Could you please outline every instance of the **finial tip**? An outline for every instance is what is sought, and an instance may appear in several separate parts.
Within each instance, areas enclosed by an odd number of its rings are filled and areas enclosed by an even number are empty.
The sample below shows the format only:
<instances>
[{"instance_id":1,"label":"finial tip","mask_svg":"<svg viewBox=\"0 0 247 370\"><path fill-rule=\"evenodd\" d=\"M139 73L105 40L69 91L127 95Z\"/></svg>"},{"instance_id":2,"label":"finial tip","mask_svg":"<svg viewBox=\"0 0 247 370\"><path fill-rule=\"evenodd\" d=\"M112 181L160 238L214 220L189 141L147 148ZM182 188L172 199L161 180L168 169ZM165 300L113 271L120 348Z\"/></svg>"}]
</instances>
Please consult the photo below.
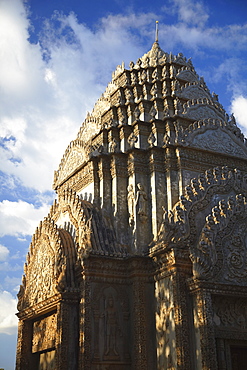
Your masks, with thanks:
<instances>
[{"instance_id":1,"label":"finial tip","mask_svg":"<svg viewBox=\"0 0 247 370\"><path fill-rule=\"evenodd\" d=\"M158 42L158 25L159 21L156 20L156 27L155 38L155 42Z\"/></svg>"}]
</instances>

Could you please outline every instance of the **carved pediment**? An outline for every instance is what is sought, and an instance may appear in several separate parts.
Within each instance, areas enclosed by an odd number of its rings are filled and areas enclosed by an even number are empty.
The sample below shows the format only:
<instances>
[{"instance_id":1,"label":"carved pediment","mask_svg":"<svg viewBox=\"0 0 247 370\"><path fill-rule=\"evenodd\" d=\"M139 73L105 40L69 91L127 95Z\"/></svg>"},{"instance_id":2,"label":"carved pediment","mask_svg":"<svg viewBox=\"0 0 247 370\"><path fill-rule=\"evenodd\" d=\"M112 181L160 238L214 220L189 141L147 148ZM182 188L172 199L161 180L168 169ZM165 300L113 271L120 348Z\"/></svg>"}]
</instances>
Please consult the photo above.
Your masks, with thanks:
<instances>
[{"instance_id":1,"label":"carved pediment","mask_svg":"<svg viewBox=\"0 0 247 370\"><path fill-rule=\"evenodd\" d=\"M64 180L65 180L78 168L84 163L85 163L87 159L86 150L81 141L76 140L74 144L74 142L71 142L75 145L70 145L70 146L60 164L59 169L55 174L54 184L57 185L61 184Z\"/></svg>"},{"instance_id":2,"label":"carved pediment","mask_svg":"<svg viewBox=\"0 0 247 370\"><path fill-rule=\"evenodd\" d=\"M184 65L182 66L187 66L188 64L186 57L183 57L185 56L181 53L180 53L176 56L174 56L174 62L177 64Z\"/></svg>"},{"instance_id":3,"label":"carved pediment","mask_svg":"<svg viewBox=\"0 0 247 370\"><path fill-rule=\"evenodd\" d=\"M220 110L216 109L214 105L204 104L194 104L196 105L191 105L188 107L184 107L184 111L183 113L186 118L192 119L196 121L205 119L209 118L214 119L223 119L224 117L224 113L219 111Z\"/></svg>"},{"instance_id":4,"label":"carved pediment","mask_svg":"<svg viewBox=\"0 0 247 370\"><path fill-rule=\"evenodd\" d=\"M206 98L210 99L211 98L209 92L207 91L198 84L200 83L194 83L192 84L186 84L185 87L181 88L181 89L180 93L178 90L178 95L179 97L191 100L194 99L201 99Z\"/></svg>"},{"instance_id":5,"label":"carved pediment","mask_svg":"<svg viewBox=\"0 0 247 370\"><path fill-rule=\"evenodd\" d=\"M197 81L198 81L198 77L196 73L190 70L181 70L181 72L180 70L176 76L177 78L181 80L190 82Z\"/></svg>"},{"instance_id":6,"label":"carved pediment","mask_svg":"<svg viewBox=\"0 0 247 370\"><path fill-rule=\"evenodd\" d=\"M233 137L230 133L225 132L220 128L213 130L207 130L206 132L195 135L193 139L190 143L190 146L217 152L240 157L247 157L247 149L245 145L240 141Z\"/></svg>"},{"instance_id":7,"label":"carved pediment","mask_svg":"<svg viewBox=\"0 0 247 370\"><path fill-rule=\"evenodd\" d=\"M222 200L215 206L207 217L197 244L191 250L191 257L193 264L193 271L196 278L200 279L216 281L241 285L247 285L247 205L246 198L239 194L234 197L232 196L227 199Z\"/></svg>"},{"instance_id":8,"label":"carved pediment","mask_svg":"<svg viewBox=\"0 0 247 370\"><path fill-rule=\"evenodd\" d=\"M208 170L197 178L191 179L191 184L185 187L183 194L172 210L165 210L156 245L160 248L160 246L169 247L175 246L184 247L191 247L197 243L202 229L205 223L205 219L214 205L215 207L219 200L225 199L230 195L234 195L241 193L247 196L247 175L236 169L230 172L227 167L217 168Z\"/></svg>"},{"instance_id":9,"label":"carved pediment","mask_svg":"<svg viewBox=\"0 0 247 370\"><path fill-rule=\"evenodd\" d=\"M24 273L18 296L19 301L18 306L19 310L36 305L49 299L58 293L67 289L76 286L72 267L75 263L76 259L76 255L73 241L69 233L64 230L58 229L52 220L47 218L40 225L32 239L27 257L27 261L24 268Z\"/></svg>"}]
</instances>

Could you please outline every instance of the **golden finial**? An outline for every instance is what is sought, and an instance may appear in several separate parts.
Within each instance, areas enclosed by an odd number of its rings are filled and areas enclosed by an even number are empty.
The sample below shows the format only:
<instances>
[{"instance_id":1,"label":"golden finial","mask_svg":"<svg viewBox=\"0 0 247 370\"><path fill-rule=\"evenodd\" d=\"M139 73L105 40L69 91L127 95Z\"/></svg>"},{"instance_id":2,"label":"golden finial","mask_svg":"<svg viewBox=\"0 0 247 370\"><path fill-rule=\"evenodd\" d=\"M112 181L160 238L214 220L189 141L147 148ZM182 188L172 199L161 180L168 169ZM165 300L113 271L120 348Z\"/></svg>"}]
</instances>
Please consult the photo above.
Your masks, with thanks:
<instances>
[{"instance_id":1,"label":"golden finial","mask_svg":"<svg viewBox=\"0 0 247 370\"><path fill-rule=\"evenodd\" d=\"M158 42L158 25L159 21L156 21L156 29L155 38L155 42Z\"/></svg>"}]
</instances>

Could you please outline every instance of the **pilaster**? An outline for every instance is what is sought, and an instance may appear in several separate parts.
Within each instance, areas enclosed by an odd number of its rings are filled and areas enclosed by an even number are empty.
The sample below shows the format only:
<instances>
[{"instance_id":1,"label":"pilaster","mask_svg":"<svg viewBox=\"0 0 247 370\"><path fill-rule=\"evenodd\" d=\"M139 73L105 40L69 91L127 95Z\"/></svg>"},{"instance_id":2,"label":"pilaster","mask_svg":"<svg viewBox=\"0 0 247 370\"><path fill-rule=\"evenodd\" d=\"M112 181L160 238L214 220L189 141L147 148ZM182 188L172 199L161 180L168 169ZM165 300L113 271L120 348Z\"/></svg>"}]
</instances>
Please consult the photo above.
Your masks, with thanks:
<instances>
[{"instance_id":1,"label":"pilaster","mask_svg":"<svg viewBox=\"0 0 247 370\"><path fill-rule=\"evenodd\" d=\"M128 228L128 221L127 196L127 188L128 184L127 175L127 155L122 153L117 153L112 155L111 165L112 189L112 208L114 219L113 217L114 228L117 234L117 239L123 244L128 245L128 236L126 232Z\"/></svg>"},{"instance_id":2,"label":"pilaster","mask_svg":"<svg viewBox=\"0 0 247 370\"><path fill-rule=\"evenodd\" d=\"M57 362L56 369L59 370L67 370L69 369L74 370L78 370L78 343L79 339L78 326L78 313L79 303L77 299L64 299L58 304L57 311L57 326L56 349Z\"/></svg>"},{"instance_id":3,"label":"pilaster","mask_svg":"<svg viewBox=\"0 0 247 370\"><path fill-rule=\"evenodd\" d=\"M38 359L33 356L32 353L32 329L33 325L31 320L27 320L19 319L18 328L18 341L17 345L16 364L16 370L31 370L37 366L37 361Z\"/></svg>"},{"instance_id":4,"label":"pilaster","mask_svg":"<svg viewBox=\"0 0 247 370\"><path fill-rule=\"evenodd\" d=\"M111 190L111 184L110 163L110 158L107 156L102 156L99 161L98 166L99 186L99 194L100 204L101 208L106 208L104 209L110 210L111 208L111 195L112 197Z\"/></svg>"}]
</instances>

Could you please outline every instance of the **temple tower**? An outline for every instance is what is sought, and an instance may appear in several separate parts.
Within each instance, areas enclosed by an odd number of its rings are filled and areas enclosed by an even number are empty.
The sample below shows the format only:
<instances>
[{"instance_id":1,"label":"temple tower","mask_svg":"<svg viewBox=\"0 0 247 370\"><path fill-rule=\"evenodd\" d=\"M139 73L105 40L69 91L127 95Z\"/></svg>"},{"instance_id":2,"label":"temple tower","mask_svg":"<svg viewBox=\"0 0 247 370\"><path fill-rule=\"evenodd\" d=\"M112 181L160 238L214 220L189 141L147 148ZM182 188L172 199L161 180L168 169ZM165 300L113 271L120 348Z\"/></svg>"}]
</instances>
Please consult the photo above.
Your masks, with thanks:
<instances>
[{"instance_id":1,"label":"temple tower","mask_svg":"<svg viewBox=\"0 0 247 370\"><path fill-rule=\"evenodd\" d=\"M210 92L203 78L198 76L190 59L186 59L182 53L175 55L164 53L156 40L150 51L126 69L124 65L119 65L106 89L84 121L75 139L69 145L54 176L53 187L58 196L48 215L40 224L33 237L24 269L23 281L18 296L19 326L16 370L52 369L61 370L89 369L94 370L144 370L239 369L246 360L247 338L247 152L246 142L233 116L229 117L220 103L216 94Z\"/></svg>"}]
</instances>

